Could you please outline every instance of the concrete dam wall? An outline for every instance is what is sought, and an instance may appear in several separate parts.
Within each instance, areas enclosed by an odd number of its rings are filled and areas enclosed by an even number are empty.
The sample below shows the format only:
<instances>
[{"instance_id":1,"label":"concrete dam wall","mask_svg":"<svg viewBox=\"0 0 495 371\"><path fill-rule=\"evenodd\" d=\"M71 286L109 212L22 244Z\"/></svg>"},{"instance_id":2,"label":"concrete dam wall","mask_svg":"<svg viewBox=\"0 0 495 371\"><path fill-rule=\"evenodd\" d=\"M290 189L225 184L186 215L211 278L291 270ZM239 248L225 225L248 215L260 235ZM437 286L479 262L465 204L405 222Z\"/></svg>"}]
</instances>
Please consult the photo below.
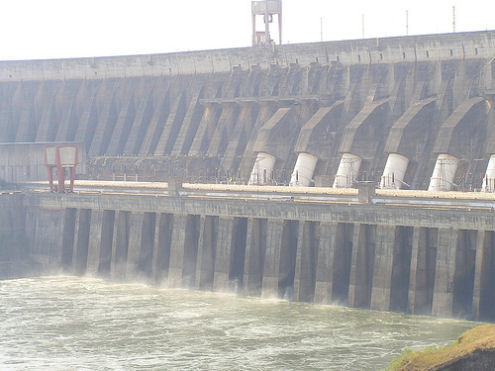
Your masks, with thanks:
<instances>
[{"instance_id":1,"label":"concrete dam wall","mask_svg":"<svg viewBox=\"0 0 495 371\"><path fill-rule=\"evenodd\" d=\"M292 183L351 186L355 179L380 181L386 187L391 184L414 189L428 189L431 176L438 178L438 171L449 173L435 188L481 189L490 156L494 153L492 95L494 84L495 32L482 32L277 46L272 49L252 48L157 55L44 61L0 62L0 142L83 142L87 151L91 178L113 174L134 173L163 181L172 175L179 175L193 181L213 177L243 182L288 184ZM351 170L347 164L349 158L356 160ZM437 161L441 168L434 174ZM258 163L256 177L251 176Z\"/></svg>"},{"instance_id":2,"label":"concrete dam wall","mask_svg":"<svg viewBox=\"0 0 495 371\"><path fill-rule=\"evenodd\" d=\"M297 188L314 184L344 190L311 198L304 194L276 199L246 199L246 194L228 198L160 192L84 190L71 194L26 191L20 194L0 194L0 224L2 276L11 262L26 259L37 271L95 275L118 280L142 279L174 287L235 291L247 295L284 298L317 303L337 303L362 308L495 320L495 234L494 199L488 192L495 191L495 61L495 31L322 43L156 55L65 60L0 62L0 143L80 143L86 151L88 179L137 174L157 181L179 176L192 182L219 181L256 185L281 184ZM418 204L411 196L391 196L377 203L364 200L349 188L364 180L373 180L382 188L428 190ZM443 199L440 191L482 189L488 193L472 192L461 196L467 203Z\"/></svg>"},{"instance_id":3,"label":"concrete dam wall","mask_svg":"<svg viewBox=\"0 0 495 371\"><path fill-rule=\"evenodd\" d=\"M230 292L253 296L286 298L292 300L326 304L335 303L352 307L440 316L459 316L472 319L495 320L495 293L492 286L495 281L495 235L494 200L487 201L492 207L468 210L460 207L413 207L396 200L394 205L350 202L329 203L235 199L218 199L158 194L73 194L27 193L23 195L0 197L1 202L16 202L25 213L18 227L24 231L28 257L41 266L44 273L64 271L71 274L96 276L116 280L140 280L167 286Z\"/></svg>"}]
</instances>

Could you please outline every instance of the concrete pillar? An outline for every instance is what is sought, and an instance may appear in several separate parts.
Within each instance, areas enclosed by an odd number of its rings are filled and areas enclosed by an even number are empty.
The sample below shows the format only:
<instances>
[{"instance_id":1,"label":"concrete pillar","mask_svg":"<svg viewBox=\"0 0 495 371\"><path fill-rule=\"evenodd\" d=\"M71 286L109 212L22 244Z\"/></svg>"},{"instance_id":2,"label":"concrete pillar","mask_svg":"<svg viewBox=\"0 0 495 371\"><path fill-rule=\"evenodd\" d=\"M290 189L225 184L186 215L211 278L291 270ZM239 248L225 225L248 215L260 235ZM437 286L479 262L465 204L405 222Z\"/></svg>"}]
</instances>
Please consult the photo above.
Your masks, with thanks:
<instances>
[{"instance_id":1,"label":"concrete pillar","mask_svg":"<svg viewBox=\"0 0 495 371\"><path fill-rule=\"evenodd\" d=\"M234 218L232 236L231 252L229 268L229 290L238 293L242 293L243 287L243 283L244 271L246 259L247 234L248 218ZM220 265L216 264L216 270L219 269ZM229 241L227 237L225 241Z\"/></svg>"},{"instance_id":2,"label":"concrete pillar","mask_svg":"<svg viewBox=\"0 0 495 371\"><path fill-rule=\"evenodd\" d=\"M410 273L412 249L413 227L399 226L396 227L394 255L391 280L390 303L389 310L399 312L407 312L408 304L408 297L410 282Z\"/></svg>"},{"instance_id":3,"label":"concrete pillar","mask_svg":"<svg viewBox=\"0 0 495 371\"><path fill-rule=\"evenodd\" d=\"M373 226L360 224L355 224L354 226L350 281L349 288L348 304L350 307L365 308L369 308L371 292L374 258L374 245Z\"/></svg>"},{"instance_id":4,"label":"concrete pillar","mask_svg":"<svg viewBox=\"0 0 495 371\"><path fill-rule=\"evenodd\" d=\"M174 215L174 221L170 254L169 276L168 283L169 287L194 287L196 271L196 264L198 248L198 243L200 231L200 217L195 215Z\"/></svg>"},{"instance_id":5,"label":"concrete pillar","mask_svg":"<svg viewBox=\"0 0 495 371\"><path fill-rule=\"evenodd\" d=\"M408 300L408 312L415 314L431 314L436 260L437 229L416 227L413 229L412 248Z\"/></svg>"},{"instance_id":6,"label":"concrete pillar","mask_svg":"<svg viewBox=\"0 0 495 371\"><path fill-rule=\"evenodd\" d=\"M88 252L89 236L90 228L91 210L87 209L79 209L76 216L75 229L74 249L73 254L73 263L74 271L76 275L83 275L86 271Z\"/></svg>"},{"instance_id":7,"label":"concrete pillar","mask_svg":"<svg viewBox=\"0 0 495 371\"><path fill-rule=\"evenodd\" d=\"M131 213L129 216L129 233L126 275L136 275L148 278L151 276L153 247L155 224L155 213Z\"/></svg>"},{"instance_id":8,"label":"concrete pillar","mask_svg":"<svg viewBox=\"0 0 495 371\"><path fill-rule=\"evenodd\" d=\"M376 229L376 237L374 267L370 309L382 311L388 311L390 308L392 272L394 261L396 247L395 238L396 227L388 225L379 225Z\"/></svg>"},{"instance_id":9,"label":"concrete pillar","mask_svg":"<svg viewBox=\"0 0 495 371\"><path fill-rule=\"evenodd\" d=\"M417 309L418 303L420 299L425 297L425 287L418 281L425 269L423 256L425 255L426 247L424 236L424 229L418 227L414 227L413 235L410 275L410 283L408 297L408 312L414 314ZM423 298L422 303L426 302Z\"/></svg>"},{"instance_id":10,"label":"concrete pillar","mask_svg":"<svg viewBox=\"0 0 495 371\"><path fill-rule=\"evenodd\" d=\"M456 252L456 257L454 270L455 274L454 281L454 298L453 315L466 318L472 318L472 305L474 294L476 263L477 239L478 235L477 231L469 230L460 230L458 234L458 240Z\"/></svg>"},{"instance_id":11,"label":"concrete pillar","mask_svg":"<svg viewBox=\"0 0 495 371\"><path fill-rule=\"evenodd\" d=\"M184 246L186 230L187 215L174 215L173 218L172 240L170 252L170 258L168 274L168 287L175 288L182 287L182 278L184 255Z\"/></svg>"},{"instance_id":12,"label":"concrete pillar","mask_svg":"<svg viewBox=\"0 0 495 371\"><path fill-rule=\"evenodd\" d=\"M111 210L105 210L103 213L101 240L100 247L100 251L98 272L98 276L109 277L111 268L112 254L112 249L114 229L115 219L115 211Z\"/></svg>"},{"instance_id":13,"label":"concrete pillar","mask_svg":"<svg viewBox=\"0 0 495 371\"><path fill-rule=\"evenodd\" d=\"M196 281L195 288L202 290L213 290L213 284L218 232L218 226L219 222L218 217L212 216L201 216L200 223L200 233L198 247L198 256L196 270L196 275L195 277Z\"/></svg>"},{"instance_id":14,"label":"concrete pillar","mask_svg":"<svg viewBox=\"0 0 495 371\"><path fill-rule=\"evenodd\" d=\"M142 245L142 234L144 218L144 213L135 213L133 212L129 214L129 231L127 260L126 271L126 279L134 276L139 275L139 262Z\"/></svg>"},{"instance_id":15,"label":"concrete pillar","mask_svg":"<svg viewBox=\"0 0 495 371\"><path fill-rule=\"evenodd\" d=\"M184 287L189 288L193 288L195 284L195 279L198 256L198 246L200 234L200 216L194 215L188 215L186 226L186 233L184 245L184 250L183 273L182 279Z\"/></svg>"},{"instance_id":16,"label":"concrete pillar","mask_svg":"<svg viewBox=\"0 0 495 371\"><path fill-rule=\"evenodd\" d=\"M337 238L338 223L320 223L320 235L317 259L316 276L314 302L321 304L330 304L332 299L333 287L334 259L338 241Z\"/></svg>"},{"instance_id":17,"label":"concrete pillar","mask_svg":"<svg viewBox=\"0 0 495 371\"><path fill-rule=\"evenodd\" d=\"M173 227L173 215L169 214L158 214L155 225L153 253L152 273L153 279L156 284L161 284L163 281L168 279L169 262Z\"/></svg>"},{"instance_id":18,"label":"concrete pillar","mask_svg":"<svg viewBox=\"0 0 495 371\"><path fill-rule=\"evenodd\" d=\"M490 244L490 233L480 229L477 233L475 272L473 300L472 307L473 305L473 318L480 321L480 314L481 298L487 287L487 265L490 260L489 254L491 253Z\"/></svg>"},{"instance_id":19,"label":"concrete pillar","mask_svg":"<svg viewBox=\"0 0 495 371\"><path fill-rule=\"evenodd\" d=\"M493 282L495 282L495 232L491 231L478 231L477 240L477 246L475 268L474 288L473 297L473 318L478 320L495 321L495 291L493 288Z\"/></svg>"},{"instance_id":20,"label":"concrete pillar","mask_svg":"<svg viewBox=\"0 0 495 371\"><path fill-rule=\"evenodd\" d=\"M64 217L63 237L62 244L61 261L63 270L71 270L72 266L73 252L74 241L75 235L75 226L77 211L77 209L70 208L66 209L65 208Z\"/></svg>"},{"instance_id":21,"label":"concrete pillar","mask_svg":"<svg viewBox=\"0 0 495 371\"><path fill-rule=\"evenodd\" d=\"M140 251L139 262L139 269L140 273L144 275L147 279L152 278L153 266L154 239L156 220L156 213L145 213L144 217L142 233L142 242Z\"/></svg>"},{"instance_id":22,"label":"concrete pillar","mask_svg":"<svg viewBox=\"0 0 495 371\"><path fill-rule=\"evenodd\" d=\"M97 274L99 267L100 250L101 240L101 236L103 220L103 210L92 210L91 215L90 229L89 236L89 243L88 252L86 273L94 276Z\"/></svg>"},{"instance_id":23,"label":"concrete pillar","mask_svg":"<svg viewBox=\"0 0 495 371\"><path fill-rule=\"evenodd\" d=\"M315 295L316 276L319 244L320 240L320 225L316 222L301 222L299 227L296 264L296 269L294 283L294 299L297 301L313 302Z\"/></svg>"},{"instance_id":24,"label":"concrete pillar","mask_svg":"<svg viewBox=\"0 0 495 371\"><path fill-rule=\"evenodd\" d=\"M306 222L301 222L301 226L298 230L297 241L296 264L295 270L294 285L294 301L303 301L300 299L301 287L301 280L305 274L305 263L303 263L303 260L306 260L304 256L306 253L307 245L307 241L305 241L305 236L304 231Z\"/></svg>"},{"instance_id":25,"label":"concrete pillar","mask_svg":"<svg viewBox=\"0 0 495 371\"><path fill-rule=\"evenodd\" d=\"M244 294L250 296L257 296L261 295L262 282L263 278L263 264L265 253L267 234L267 219L255 219L249 218L247 225L246 250L243 284L244 288Z\"/></svg>"},{"instance_id":26,"label":"concrete pillar","mask_svg":"<svg viewBox=\"0 0 495 371\"><path fill-rule=\"evenodd\" d=\"M454 290L454 286L458 232L457 230L443 228L438 229L438 236L436 262L434 288L432 308L432 315L437 316L453 316Z\"/></svg>"},{"instance_id":27,"label":"concrete pillar","mask_svg":"<svg viewBox=\"0 0 495 371\"><path fill-rule=\"evenodd\" d=\"M114 230L112 244L112 255L110 273L111 278L117 280L121 280L125 278L129 241L129 217L130 213L126 211L119 211L115 213L114 224Z\"/></svg>"},{"instance_id":28,"label":"concrete pillar","mask_svg":"<svg viewBox=\"0 0 495 371\"><path fill-rule=\"evenodd\" d=\"M218 291L229 291L230 287L229 282L229 277L231 269L231 265L234 243L233 239L234 235L234 218L226 217L220 217L218 221L218 235L215 258L214 269L213 290Z\"/></svg>"},{"instance_id":29,"label":"concrete pillar","mask_svg":"<svg viewBox=\"0 0 495 371\"><path fill-rule=\"evenodd\" d=\"M294 286L296 266L297 255L299 236L299 222L294 220L288 220L283 223L282 239L279 259L278 276L278 296L292 301L294 297ZM314 282L311 294L311 299L314 292Z\"/></svg>"},{"instance_id":30,"label":"concrete pillar","mask_svg":"<svg viewBox=\"0 0 495 371\"><path fill-rule=\"evenodd\" d=\"M284 221L279 219L274 220L270 219L267 225L267 235L265 255L263 263L262 297L278 297L279 270L281 249L282 249L282 237Z\"/></svg>"}]
</instances>

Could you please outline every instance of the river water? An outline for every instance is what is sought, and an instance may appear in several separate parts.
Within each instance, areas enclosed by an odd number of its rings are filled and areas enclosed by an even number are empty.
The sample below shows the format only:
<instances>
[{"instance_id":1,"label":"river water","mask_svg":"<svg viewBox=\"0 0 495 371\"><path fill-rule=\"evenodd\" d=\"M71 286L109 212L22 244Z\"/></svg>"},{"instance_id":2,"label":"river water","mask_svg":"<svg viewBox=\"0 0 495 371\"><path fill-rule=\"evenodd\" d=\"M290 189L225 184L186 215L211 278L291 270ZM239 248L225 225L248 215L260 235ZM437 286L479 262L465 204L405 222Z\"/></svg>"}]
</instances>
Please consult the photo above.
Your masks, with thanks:
<instances>
[{"instance_id":1,"label":"river water","mask_svg":"<svg viewBox=\"0 0 495 371\"><path fill-rule=\"evenodd\" d=\"M30 279L0 281L0 370L97 370L166 369L256 370L279 369L366 370L382 369L406 347L417 348L450 342L464 331L477 325L470 322L358 310L334 306L321 306L275 300L266 300L214 293L165 289L138 284L117 284L95 279L59 276Z\"/></svg>"}]
</instances>

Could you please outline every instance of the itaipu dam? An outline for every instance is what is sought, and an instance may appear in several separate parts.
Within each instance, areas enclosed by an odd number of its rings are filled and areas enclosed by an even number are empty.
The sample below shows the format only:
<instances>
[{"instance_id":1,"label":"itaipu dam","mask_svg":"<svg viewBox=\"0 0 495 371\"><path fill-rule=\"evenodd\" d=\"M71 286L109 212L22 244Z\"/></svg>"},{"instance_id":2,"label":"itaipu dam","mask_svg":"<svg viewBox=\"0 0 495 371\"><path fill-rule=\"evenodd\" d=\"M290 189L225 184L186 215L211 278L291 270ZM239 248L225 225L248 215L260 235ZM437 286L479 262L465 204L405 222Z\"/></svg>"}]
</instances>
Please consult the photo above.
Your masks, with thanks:
<instances>
[{"instance_id":1,"label":"itaipu dam","mask_svg":"<svg viewBox=\"0 0 495 371\"><path fill-rule=\"evenodd\" d=\"M11 185L0 196L0 276L7 277L61 272L127 281L142 280L166 286L218 291L378 310L495 321L495 40L495 31L283 45L151 55L53 60L0 62L0 178ZM78 146L79 158L74 193L50 192L43 152L48 145L68 144Z\"/></svg>"}]
</instances>

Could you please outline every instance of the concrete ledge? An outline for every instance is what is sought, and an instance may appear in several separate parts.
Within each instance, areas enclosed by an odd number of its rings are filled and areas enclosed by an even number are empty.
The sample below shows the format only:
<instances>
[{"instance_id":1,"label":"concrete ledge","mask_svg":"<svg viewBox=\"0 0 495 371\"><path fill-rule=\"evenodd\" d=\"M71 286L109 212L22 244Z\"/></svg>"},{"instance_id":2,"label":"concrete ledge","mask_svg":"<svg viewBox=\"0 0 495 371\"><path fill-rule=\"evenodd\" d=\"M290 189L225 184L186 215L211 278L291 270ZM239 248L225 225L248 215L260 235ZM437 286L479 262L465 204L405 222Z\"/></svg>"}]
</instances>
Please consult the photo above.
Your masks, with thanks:
<instances>
[{"instance_id":1,"label":"concrete ledge","mask_svg":"<svg viewBox=\"0 0 495 371\"><path fill-rule=\"evenodd\" d=\"M237 200L229 199L186 197L167 197L163 196L138 194L134 195L110 194L54 194L46 193L38 194L30 193L25 195L25 206L30 207L37 207L49 209L62 209L67 208L145 212L156 212L186 215L209 215L231 217L240 217L313 221L337 223L346 223L350 222L363 224L380 225L410 226L432 228L446 228L495 230L495 212L485 210L470 210L462 208L435 208L431 206L424 207L388 206L361 204L317 203L286 201L248 200Z\"/></svg>"}]
</instances>

